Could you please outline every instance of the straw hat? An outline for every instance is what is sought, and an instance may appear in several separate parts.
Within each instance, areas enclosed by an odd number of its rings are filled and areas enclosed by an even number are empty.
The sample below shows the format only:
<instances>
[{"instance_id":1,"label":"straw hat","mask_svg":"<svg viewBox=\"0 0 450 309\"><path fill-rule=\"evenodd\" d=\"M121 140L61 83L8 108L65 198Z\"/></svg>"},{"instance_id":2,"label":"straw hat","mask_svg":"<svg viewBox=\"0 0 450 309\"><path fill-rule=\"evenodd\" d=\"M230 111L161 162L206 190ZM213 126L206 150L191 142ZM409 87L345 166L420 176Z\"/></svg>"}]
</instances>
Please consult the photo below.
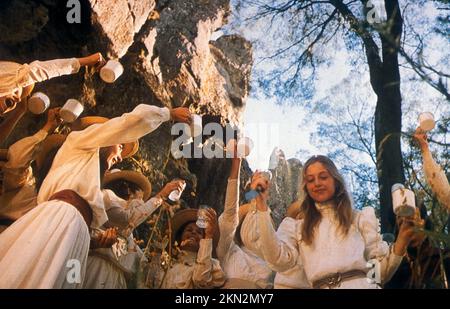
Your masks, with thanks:
<instances>
[{"instance_id":1,"label":"straw hat","mask_svg":"<svg viewBox=\"0 0 450 309\"><path fill-rule=\"evenodd\" d=\"M35 160L36 166L38 170L41 169L49 153L53 150L62 146L67 136L66 135L58 134L52 134L47 136L45 140L41 143L40 149L37 155Z\"/></svg>"},{"instance_id":2,"label":"straw hat","mask_svg":"<svg viewBox=\"0 0 450 309\"><path fill-rule=\"evenodd\" d=\"M109 118L98 116L89 116L81 118L80 118L73 122L71 126L72 131L80 131L85 129L91 125L96 124L100 124L105 122L109 120ZM139 144L137 140L129 143L123 144L124 146L122 152L122 158L127 158L132 156L137 152L139 148Z\"/></svg>"},{"instance_id":3,"label":"straw hat","mask_svg":"<svg viewBox=\"0 0 450 309\"><path fill-rule=\"evenodd\" d=\"M191 222L196 222L197 220L198 209L194 209L190 208L191 209L184 209L177 211L174 215L171 220L172 234L172 243L176 240L175 238L182 227ZM219 228L217 228L213 237L213 252L217 246L220 237Z\"/></svg>"},{"instance_id":4,"label":"straw hat","mask_svg":"<svg viewBox=\"0 0 450 309\"><path fill-rule=\"evenodd\" d=\"M143 200L147 201L150 197L152 190L151 184L145 176L135 171L127 170L113 170L106 174L103 180L103 187L110 183L116 180L122 179L135 184L144 192Z\"/></svg>"}]
</instances>

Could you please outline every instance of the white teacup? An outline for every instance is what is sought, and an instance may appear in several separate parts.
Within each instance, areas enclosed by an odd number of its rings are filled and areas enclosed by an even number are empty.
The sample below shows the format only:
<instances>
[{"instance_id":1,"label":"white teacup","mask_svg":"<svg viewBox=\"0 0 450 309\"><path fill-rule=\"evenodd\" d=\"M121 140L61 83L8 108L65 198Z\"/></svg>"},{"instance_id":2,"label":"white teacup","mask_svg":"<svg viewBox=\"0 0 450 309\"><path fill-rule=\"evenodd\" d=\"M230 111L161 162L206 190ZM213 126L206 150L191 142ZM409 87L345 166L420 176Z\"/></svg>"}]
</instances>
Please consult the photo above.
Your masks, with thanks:
<instances>
[{"instance_id":1,"label":"white teacup","mask_svg":"<svg viewBox=\"0 0 450 309\"><path fill-rule=\"evenodd\" d=\"M419 115L419 125L422 130L426 132L430 131L435 127L435 123L434 116L431 112L424 112Z\"/></svg>"},{"instance_id":2,"label":"white teacup","mask_svg":"<svg viewBox=\"0 0 450 309\"><path fill-rule=\"evenodd\" d=\"M192 122L190 128L191 128L191 132L190 133L192 137L196 137L202 134L203 130L202 123L202 116L196 114L192 114Z\"/></svg>"},{"instance_id":3,"label":"white teacup","mask_svg":"<svg viewBox=\"0 0 450 309\"><path fill-rule=\"evenodd\" d=\"M254 146L254 144L252 140L248 137L244 137L244 138L239 139L237 146L237 151L238 157L247 157L250 153Z\"/></svg>"},{"instance_id":4,"label":"white teacup","mask_svg":"<svg viewBox=\"0 0 450 309\"><path fill-rule=\"evenodd\" d=\"M100 75L101 79L107 83L114 83L122 74L124 70L124 69L120 62L116 60L109 60L106 64L106 65L102 67L100 71Z\"/></svg>"},{"instance_id":5,"label":"white teacup","mask_svg":"<svg viewBox=\"0 0 450 309\"><path fill-rule=\"evenodd\" d=\"M45 112L50 105L50 101L49 97L45 94L41 92L37 92L32 95L28 101L28 110L34 114L41 114Z\"/></svg>"},{"instance_id":6,"label":"white teacup","mask_svg":"<svg viewBox=\"0 0 450 309\"><path fill-rule=\"evenodd\" d=\"M402 184L394 184L391 189L392 193L393 210L396 215L401 217L405 217L414 215L415 211L415 199L414 192L410 190L405 188Z\"/></svg>"},{"instance_id":7,"label":"white teacup","mask_svg":"<svg viewBox=\"0 0 450 309\"><path fill-rule=\"evenodd\" d=\"M68 99L60 111L60 117L66 122L71 123L75 121L80 115L83 111L84 107L78 100L74 99Z\"/></svg>"}]
</instances>

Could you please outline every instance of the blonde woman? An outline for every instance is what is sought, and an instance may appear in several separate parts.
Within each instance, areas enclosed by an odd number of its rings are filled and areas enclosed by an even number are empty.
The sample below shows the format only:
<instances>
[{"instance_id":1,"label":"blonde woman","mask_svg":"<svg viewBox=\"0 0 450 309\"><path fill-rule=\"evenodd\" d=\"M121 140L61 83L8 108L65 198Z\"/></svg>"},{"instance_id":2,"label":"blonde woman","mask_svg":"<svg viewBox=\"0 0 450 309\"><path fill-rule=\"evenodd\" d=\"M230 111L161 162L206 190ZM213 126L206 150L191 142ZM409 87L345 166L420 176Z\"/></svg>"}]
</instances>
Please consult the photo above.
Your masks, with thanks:
<instances>
[{"instance_id":1,"label":"blonde woman","mask_svg":"<svg viewBox=\"0 0 450 309\"><path fill-rule=\"evenodd\" d=\"M352 207L350 196L346 189L343 178L332 161L327 156L313 156L305 164L303 171L303 189L306 194L301 206L303 218L298 220L285 233L284 237L280 238L275 232L271 223L267 205L268 194L261 194L256 197L256 210L255 215L259 223L259 247L264 258L275 271L283 272L295 266L300 258L307 278L313 288L378 288L377 280L369 281L367 275L368 270L367 265L370 260L377 265L375 279L379 279L383 283L389 280L398 267L414 234L414 223L410 218L402 220L396 242L390 247L383 241L379 232L379 225L373 208L367 207L360 211L356 211ZM270 184L259 175L260 186L267 188Z\"/></svg>"},{"instance_id":2,"label":"blonde woman","mask_svg":"<svg viewBox=\"0 0 450 309\"><path fill-rule=\"evenodd\" d=\"M218 257L225 272L228 277L224 287L228 289L264 289L273 288L273 280L274 274L263 259L258 255L259 251L254 245L252 238L254 234L254 230L258 223L253 220L247 215L255 205L249 204L245 204L239 207L239 178L241 163L241 158L234 157L232 160L231 170L227 186L224 210L219 218L220 238L217 248ZM251 188L255 189L256 185L252 180ZM236 145L233 153L237 153Z\"/></svg>"}]
</instances>

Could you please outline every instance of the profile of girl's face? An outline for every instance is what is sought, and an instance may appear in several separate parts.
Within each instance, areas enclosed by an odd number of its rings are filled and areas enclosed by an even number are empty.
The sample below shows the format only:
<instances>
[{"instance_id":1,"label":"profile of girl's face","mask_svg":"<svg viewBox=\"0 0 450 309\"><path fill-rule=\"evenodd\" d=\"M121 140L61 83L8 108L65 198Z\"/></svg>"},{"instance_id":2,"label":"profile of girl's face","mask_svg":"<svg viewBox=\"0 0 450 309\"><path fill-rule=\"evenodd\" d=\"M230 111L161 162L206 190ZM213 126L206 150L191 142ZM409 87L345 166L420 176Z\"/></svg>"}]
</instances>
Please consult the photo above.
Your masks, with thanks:
<instances>
[{"instance_id":1,"label":"profile of girl's face","mask_svg":"<svg viewBox=\"0 0 450 309\"><path fill-rule=\"evenodd\" d=\"M315 162L308 167L305 173L305 177L306 189L309 195L315 202L322 203L330 200L334 198L336 188L334 179L326 167L320 162Z\"/></svg>"}]
</instances>

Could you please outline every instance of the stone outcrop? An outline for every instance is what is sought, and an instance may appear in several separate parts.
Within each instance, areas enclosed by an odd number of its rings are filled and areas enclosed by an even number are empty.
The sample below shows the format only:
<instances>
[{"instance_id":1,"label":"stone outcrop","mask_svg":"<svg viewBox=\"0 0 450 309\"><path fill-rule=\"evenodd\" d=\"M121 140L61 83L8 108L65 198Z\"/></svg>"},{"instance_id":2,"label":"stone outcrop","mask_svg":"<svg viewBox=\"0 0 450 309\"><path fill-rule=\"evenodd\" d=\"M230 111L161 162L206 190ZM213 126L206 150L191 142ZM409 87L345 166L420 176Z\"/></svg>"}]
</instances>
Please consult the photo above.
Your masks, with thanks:
<instances>
[{"instance_id":1,"label":"stone outcrop","mask_svg":"<svg viewBox=\"0 0 450 309\"><path fill-rule=\"evenodd\" d=\"M0 59L24 63L39 60L82 56L99 51L109 58L118 58L124 67L124 74L113 84L105 84L97 74L91 75L83 71L76 75L59 78L37 85L35 90L45 92L50 98L53 106L61 106L69 98L79 99L85 106L84 115L118 116L142 103L170 107L187 106L193 112L203 115L203 123L216 122L241 127L242 115L249 90L250 73L252 65L252 45L243 38L235 35L225 35L212 42L211 35L225 25L230 11L229 0L179 0L165 1L141 0L81 0L81 24L69 24L65 18L69 10L66 1L30 1L8 0L0 4L1 14L6 12L14 18L0 20L1 33L12 33L17 30L20 34L0 38ZM150 178L155 194L165 182L175 177L188 179L188 186L182 198L192 208L201 203L209 204L219 210L223 207L224 196L230 163L224 159L185 159L175 160L170 153L171 140L170 123L165 123L156 131L141 139L139 152L135 158L123 162L124 167L140 170ZM8 145L20 138L35 132L45 121L45 117L27 114L8 141ZM14 20L33 11L40 14L29 16L29 27L20 27L20 23ZM242 176L247 178L251 170L247 167Z\"/></svg>"},{"instance_id":2,"label":"stone outcrop","mask_svg":"<svg viewBox=\"0 0 450 309\"><path fill-rule=\"evenodd\" d=\"M281 149L275 148L271 156L269 164L269 169L272 173L272 177L268 204L272 211L272 217L277 227L286 215L287 208L295 201L299 198L298 193L299 185L301 181L302 164L299 160L294 158L286 160L284 153Z\"/></svg>"}]
</instances>

